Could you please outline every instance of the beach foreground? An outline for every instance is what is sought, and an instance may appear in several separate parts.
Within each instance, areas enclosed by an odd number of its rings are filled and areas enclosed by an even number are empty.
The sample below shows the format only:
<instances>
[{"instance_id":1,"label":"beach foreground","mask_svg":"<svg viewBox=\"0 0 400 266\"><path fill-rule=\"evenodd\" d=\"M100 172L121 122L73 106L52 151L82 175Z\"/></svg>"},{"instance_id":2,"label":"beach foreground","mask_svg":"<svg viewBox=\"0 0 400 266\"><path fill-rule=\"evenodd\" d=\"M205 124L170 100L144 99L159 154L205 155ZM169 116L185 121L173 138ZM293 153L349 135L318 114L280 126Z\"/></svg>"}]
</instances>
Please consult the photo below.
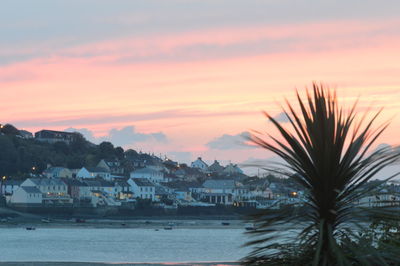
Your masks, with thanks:
<instances>
[{"instance_id":1,"label":"beach foreground","mask_svg":"<svg viewBox=\"0 0 400 266\"><path fill-rule=\"evenodd\" d=\"M0 262L0 266L35 266L39 265L44 266L105 266L109 265L118 266L142 266L140 265L149 266L160 266L164 265L173 266L220 266L241 265L237 262L204 262L200 263L198 262L189 263L191 262L183 263L175 263L171 262L167 263L109 263L87 262Z\"/></svg>"}]
</instances>

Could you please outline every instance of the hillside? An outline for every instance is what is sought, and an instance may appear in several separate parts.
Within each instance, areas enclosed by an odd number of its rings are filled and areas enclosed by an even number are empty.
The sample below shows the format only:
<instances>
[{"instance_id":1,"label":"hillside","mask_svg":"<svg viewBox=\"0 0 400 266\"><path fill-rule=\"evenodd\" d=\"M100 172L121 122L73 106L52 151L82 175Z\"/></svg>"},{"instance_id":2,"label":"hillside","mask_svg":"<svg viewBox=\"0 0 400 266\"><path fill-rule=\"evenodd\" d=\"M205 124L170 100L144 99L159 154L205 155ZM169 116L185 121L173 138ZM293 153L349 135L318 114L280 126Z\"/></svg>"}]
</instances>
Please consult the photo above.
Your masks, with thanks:
<instances>
[{"instance_id":1,"label":"hillside","mask_svg":"<svg viewBox=\"0 0 400 266\"><path fill-rule=\"evenodd\" d=\"M0 126L0 176L12 176L16 178L21 178L25 177L31 173L40 173L47 168L48 164L55 166L61 166L73 169L77 169L86 166L94 166L102 159L118 159L123 161L125 157L141 159L151 159L151 156L144 154L139 154L133 150L124 151L122 147L114 147L112 143L108 142L104 142L98 145L88 142L81 134L77 133L77 137L69 144L62 142L48 143L39 141L32 138L24 138L18 129L8 124Z\"/></svg>"}]
</instances>

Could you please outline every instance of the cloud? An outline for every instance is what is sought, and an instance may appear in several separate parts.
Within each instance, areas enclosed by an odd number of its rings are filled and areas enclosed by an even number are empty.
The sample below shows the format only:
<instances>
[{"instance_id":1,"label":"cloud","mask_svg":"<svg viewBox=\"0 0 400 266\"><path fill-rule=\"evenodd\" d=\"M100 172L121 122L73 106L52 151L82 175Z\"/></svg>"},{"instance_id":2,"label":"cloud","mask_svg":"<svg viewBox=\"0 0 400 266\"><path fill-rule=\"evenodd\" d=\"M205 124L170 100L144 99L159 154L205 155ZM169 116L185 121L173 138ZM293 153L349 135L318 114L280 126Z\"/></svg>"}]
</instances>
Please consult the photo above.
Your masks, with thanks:
<instances>
[{"instance_id":1,"label":"cloud","mask_svg":"<svg viewBox=\"0 0 400 266\"><path fill-rule=\"evenodd\" d=\"M273 117L277 122L285 123L289 122L289 120L284 112L282 112L278 114Z\"/></svg>"},{"instance_id":2,"label":"cloud","mask_svg":"<svg viewBox=\"0 0 400 266\"><path fill-rule=\"evenodd\" d=\"M85 138L90 141L96 143L100 143L104 141L108 141L114 144L114 146L128 146L134 143L152 141L150 142L167 143L169 138L162 132L146 133L137 132L134 126L128 126L121 129L112 128L106 136L96 137L94 136L93 132L88 129L84 128L79 129L71 128L66 129L65 131L72 132L78 132L84 135Z\"/></svg>"},{"instance_id":3,"label":"cloud","mask_svg":"<svg viewBox=\"0 0 400 266\"><path fill-rule=\"evenodd\" d=\"M254 111L239 111L235 110L231 111L229 110L225 111L213 112L201 110L186 109L171 109L167 110L163 110L154 112L136 113L130 113L117 115L113 115L101 113L94 115L85 115L83 114L78 117L76 115L69 117L70 116L58 117L49 117L43 116L35 118L31 118L28 120L23 119L19 120L15 119L11 122L20 124L22 127L34 127L38 126L42 127L57 126L82 125L94 125L110 123L123 123L131 121L143 121L166 120L181 118L199 118L231 116L241 116L258 114Z\"/></svg>"},{"instance_id":4,"label":"cloud","mask_svg":"<svg viewBox=\"0 0 400 266\"><path fill-rule=\"evenodd\" d=\"M136 131L134 126L128 126L118 130L120 129L114 129L110 130L109 135L103 138L104 139L109 141L113 143L114 145L119 146L123 146L132 144L137 142L154 141L162 143L164 143L168 142L166 135L162 132L150 133L149 134L137 132Z\"/></svg>"},{"instance_id":5,"label":"cloud","mask_svg":"<svg viewBox=\"0 0 400 266\"><path fill-rule=\"evenodd\" d=\"M239 134L235 135L233 135L225 134L207 143L206 146L212 149L222 150L239 149L244 149L255 148L256 146L251 145L246 142L248 137L250 136L250 132L245 131Z\"/></svg>"}]
</instances>

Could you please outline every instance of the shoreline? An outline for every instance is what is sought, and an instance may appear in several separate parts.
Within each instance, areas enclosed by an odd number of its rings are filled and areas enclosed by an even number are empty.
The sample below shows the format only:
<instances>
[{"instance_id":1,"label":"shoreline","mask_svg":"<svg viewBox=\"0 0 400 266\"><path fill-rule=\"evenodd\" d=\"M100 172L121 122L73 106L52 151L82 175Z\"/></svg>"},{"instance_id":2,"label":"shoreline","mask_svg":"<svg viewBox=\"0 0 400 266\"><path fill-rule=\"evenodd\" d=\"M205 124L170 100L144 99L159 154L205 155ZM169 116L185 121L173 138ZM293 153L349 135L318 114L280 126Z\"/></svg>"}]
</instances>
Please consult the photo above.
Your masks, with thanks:
<instances>
[{"instance_id":1,"label":"shoreline","mask_svg":"<svg viewBox=\"0 0 400 266\"><path fill-rule=\"evenodd\" d=\"M40 261L29 261L25 262L0 262L0 266L34 266L38 265L45 266L66 266L70 265L75 266L104 266L108 265L119 266L161 266L165 265L172 266L225 266L242 265L238 262L174 262L152 263L130 262L124 263L126 262L66 262L61 262L53 261L55 262L47 261L44 262Z\"/></svg>"},{"instance_id":2,"label":"shoreline","mask_svg":"<svg viewBox=\"0 0 400 266\"><path fill-rule=\"evenodd\" d=\"M4 222L0 223L0 229L15 228L21 228L32 227L40 229L41 228L72 228L91 229L89 228L101 229L105 228L112 229L162 229L166 227L171 227L175 229L245 229L245 222L241 220L202 220L194 219L186 220L168 219L160 220L162 219L152 220L148 219L144 220L129 220L89 219L82 223L78 223L71 219L68 220L55 219L45 223L40 220L24 220Z\"/></svg>"}]
</instances>

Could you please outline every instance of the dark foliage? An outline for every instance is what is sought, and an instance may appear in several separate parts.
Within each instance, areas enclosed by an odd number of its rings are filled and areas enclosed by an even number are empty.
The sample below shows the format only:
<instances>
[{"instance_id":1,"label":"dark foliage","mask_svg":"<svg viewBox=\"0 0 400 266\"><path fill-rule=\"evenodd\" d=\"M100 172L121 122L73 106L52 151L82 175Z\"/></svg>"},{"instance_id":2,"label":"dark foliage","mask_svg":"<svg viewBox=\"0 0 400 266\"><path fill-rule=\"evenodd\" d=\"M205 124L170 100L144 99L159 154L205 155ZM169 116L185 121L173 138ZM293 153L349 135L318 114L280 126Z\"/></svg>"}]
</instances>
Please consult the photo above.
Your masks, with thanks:
<instances>
[{"instance_id":1,"label":"dark foliage","mask_svg":"<svg viewBox=\"0 0 400 266\"><path fill-rule=\"evenodd\" d=\"M252 265L400 265L399 248L393 247L391 239L385 242L386 248L378 250L375 245L361 241L360 234L372 215L386 221L399 221L399 213L385 207L370 209L360 207L359 202L363 197L370 194L380 185L395 175L371 185L366 185L380 170L398 160L400 155L388 146L374 151L369 150L389 124L385 123L375 129L372 127L380 112L368 119L368 115L363 115L359 121L355 111L356 103L348 112L339 107L335 92L314 83L311 95L307 90L307 98L305 102L297 92L300 113L296 112L293 106L288 102L285 112L292 130L286 128L267 113L264 113L278 131L281 137L270 136L270 141L265 140L259 135L251 135L251 141L279 156L285 162L268 170L278 172L289 177L305 191L305 197L302 208L282 208L275 213L265 212L252 217L258 230L251 233L252 240L247 244L255 248L243 262Z\"/></svg>"}]
</instances>

